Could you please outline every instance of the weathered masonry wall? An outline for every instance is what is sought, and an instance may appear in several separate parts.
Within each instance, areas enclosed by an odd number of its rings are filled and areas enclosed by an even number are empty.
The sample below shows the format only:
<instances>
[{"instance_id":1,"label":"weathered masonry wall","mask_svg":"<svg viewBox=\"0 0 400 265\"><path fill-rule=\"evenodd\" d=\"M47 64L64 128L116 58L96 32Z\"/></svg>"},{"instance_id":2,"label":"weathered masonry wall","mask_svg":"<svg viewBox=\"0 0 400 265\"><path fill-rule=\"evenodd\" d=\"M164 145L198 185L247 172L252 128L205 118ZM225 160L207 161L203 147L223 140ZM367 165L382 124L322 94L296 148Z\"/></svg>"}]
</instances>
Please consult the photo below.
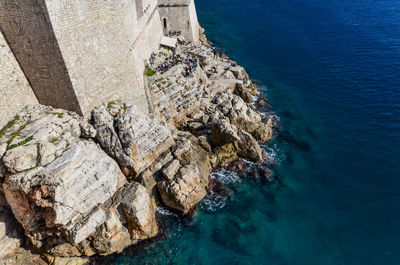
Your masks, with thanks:
<instances>
[{"instance_id":1,"label":"weathered masonry wall","mask_svg":"<svg viewBox=\"0 0 400 265\"><path fill-rule=\"evenodd\" d=\"M109 1L87 0L0 0L0 26L4 32L5 37L28 79L40 103L75 111L80 114L88 114L93 107L99 104L119 99L138 105L147 112L147 103L143 83L144 60L148 58L152 52L158 48L162 33L162 29L156 0L123 0Z\"/></svg>"},{"instance_id":2,"label":"weathered masonry wall","mask_svg":"<svg viewBox=\"0 0 400 265\"><path fill-rule=\"evenodd\" d=\"M7 108L1 107L0 113L4 113L13 107L18 108L26 103L39 102L43 104L74 111L87 116L93 107L102 103L120 99L137 106L144 111L148 111L143 75L145 65L144 61L148 59L153 51L157 50L164 31L180 31L190 41L197 42L199 38L199 26L193 0L43 0L0 0L0 28L4 35L3 41L8 50L2 50L2 54L6 54L16 66L10 66L10 70L20 65L18 81L26 78L23 85L3 81L0 88L2 99L1 106L8 104ZM4 67L8 64L1 62L2 77L10 75ZM25 97L18 93L26 90ZM165 19L166 29L162 28ZM14 103L19 96L20 102ZM6 120L12 115L8 114Z\"/></svg>"},{"instance_id":3,"label":"weathered masonry wall","mask_svg":"<svg viewBox=\"0 0 400 265\"><path fill-rule=\"evenodd\" d=\"M0 129L19 112L21 108L28 104L39 104L30 86L17 61L8 46L0 30Z\"/></svg>"},{"instance_id":4,"label":"weathered masonry wall","mask_svg":"<svg viewBox=\"0 0 400 265\"><path fill-rule=\"evenodd\" d=\"M180 31L186 39L195 43L199 41L200 27L198 22L197 15L194 0L159 0L159 10L163 28L164 34L167 35L171 31Z\"/></svg>"},{"instance_id":5,"label":"weathered masonry wall","mask_svg":"<svg viewBox=\"0 0 400 265\"><path fill-rule=\"evenodd\" d=\"M143 59L150 56L152 48L158 47L162 35L161 30L157 31L152 22L156 18L154 14L156 10L157 4L156 0L143 2L140 17L137 16L137 10L136 1L129 0L109 1L87 0L46 0L50 19L76 94L84 114L88 113L93 107L103 102L107 102L118 99L123 99L131 103L143 105L147 111L146 95L143 86Z\"/></svg>"},{"instance_id":6,"label":"weathered masonry wall","mask_svg":"<svg viewBox=\"0 0 400 265\"><path fill-rule=\"evenodd\" d=\"M7 0L0 0L0 27L12 51L19 63L30 83L40 103L75 111L81 113L77 98L72 87L66 67L49 19L46 5L44 0L15 0L11 1ZM7 88L12 90L12 87Z\"/></svg>"},{"instance_id":7,"label":"weathered masonry wall","mask_svg":"<svg viewBox=\"0 0 400 265\"><path fill-rule=\"evenodd\" d=\"M134 44L131 48L133 56L135 59L135 70L140 78L137 79L138 85L137 87L141 87L140 93L143 93L143 95L133 100L133 104L136 104L139 109L146 113L150 110L149 109L145 95L143 75L144 70L145 66L144 62L149 58L152 52L156 51L159 47L160 41L163 34L159 15L157 7L153 11L150 17L145 24L142 31L139 34Z\"/></svg>"}]
</instances>

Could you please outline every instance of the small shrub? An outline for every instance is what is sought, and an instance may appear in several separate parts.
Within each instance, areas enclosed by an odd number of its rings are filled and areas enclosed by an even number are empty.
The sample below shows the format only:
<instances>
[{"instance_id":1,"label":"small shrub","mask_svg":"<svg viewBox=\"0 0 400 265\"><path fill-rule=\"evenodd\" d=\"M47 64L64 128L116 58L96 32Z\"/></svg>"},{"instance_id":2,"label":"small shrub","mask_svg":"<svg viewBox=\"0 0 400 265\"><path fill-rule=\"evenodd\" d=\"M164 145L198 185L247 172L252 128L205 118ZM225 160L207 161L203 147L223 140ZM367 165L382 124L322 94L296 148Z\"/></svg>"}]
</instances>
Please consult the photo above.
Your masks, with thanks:
<instances>
[{"instance_id":1,"label":"small shrub","mask_svg":"<svg viewBox=\"0 0 400 265\"><path fill-rule=\"evenodd\" d=\"M110 101L109 103L108 101L107 107L110 108L117 103L114 101Z\"/></svg>"},{"instance_id":2,"label":"small shrub","mask_svg":"<svg viewBox=\"0 0 400 265\"><path fill-rule=\"evenodd\" d=\"M126 112L127 108L127 106L124 102L123 109L122 117L123 116L124 116Z\"/></svg>"},{"instance_id":3,"label":"small shrub","mask_svg":"<svg viewBox=\"0 0 400 265\"><path fill-rule=\"evenodd\" d=\"M155 75L156 73L157 72L149 67L145 67L144 73L145 75L150 77Z\"/></svg>"}]
</instances>

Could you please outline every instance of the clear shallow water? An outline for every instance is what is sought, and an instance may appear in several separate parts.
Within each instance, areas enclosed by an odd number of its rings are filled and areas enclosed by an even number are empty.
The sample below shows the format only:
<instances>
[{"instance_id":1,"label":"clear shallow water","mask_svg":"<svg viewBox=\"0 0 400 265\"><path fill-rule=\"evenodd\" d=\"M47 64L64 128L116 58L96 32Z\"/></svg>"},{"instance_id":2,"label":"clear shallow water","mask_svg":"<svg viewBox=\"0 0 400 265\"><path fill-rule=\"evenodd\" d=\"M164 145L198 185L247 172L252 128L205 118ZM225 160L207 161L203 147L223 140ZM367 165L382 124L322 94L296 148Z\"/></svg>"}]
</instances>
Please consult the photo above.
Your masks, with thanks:
<instances>
[{"instance_id":1,"label":"clear shallow water","mask_svg":"<svg viewBox=\"0 0 400 265\"><path fill-rule=\"evenodd\" d=\"M213 195L203 202L193 222L181 220L164 209L159 210L166 221L165 238L142 249L113 259L114 264L354 264L400 264L400 41L400 2L393 0L355 0L351 1L337 0L196 0L199 19L209 38L215 45L225 48L226 53L246 68L252 77L262 83L269 100L280 117L283 130L280 136L269 145L269 151L282 161L273 171L282 178L283 185L267 186L241 179L236 176L217 176L234 192L233 200L226 200Z\"/></svg>"}]
</instances>

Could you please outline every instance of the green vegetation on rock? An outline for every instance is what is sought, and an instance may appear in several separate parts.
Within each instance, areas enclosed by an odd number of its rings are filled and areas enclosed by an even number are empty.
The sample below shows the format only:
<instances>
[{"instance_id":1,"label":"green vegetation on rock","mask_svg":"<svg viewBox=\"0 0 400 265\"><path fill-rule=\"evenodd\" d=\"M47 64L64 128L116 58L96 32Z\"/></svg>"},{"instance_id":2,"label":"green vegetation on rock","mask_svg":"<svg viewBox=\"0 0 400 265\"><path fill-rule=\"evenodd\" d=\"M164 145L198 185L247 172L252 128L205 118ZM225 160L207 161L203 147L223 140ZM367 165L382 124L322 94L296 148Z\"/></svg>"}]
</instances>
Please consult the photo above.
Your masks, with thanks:
<instances>
[{"instance_id":1,"label":"green vegetation on rock","mask_svg":"<svg viewBox=\"0 0 400 265\"><path fill-rule=\"evenodd\" d=\"M22 141L16 144L15 144L8 146L7 150L10 150L20 146L24 145L32 140L33 140L33 136L29 136L29 137Z\"/></svg>"},{"instance_id":2,"label":"green vegetation on rock","mask_svg":"<svg viewBox=\"0 0 400 265\"><path fill-rule=\"evenodd\" d=\"M107 107L110 108L117 103L114 101L110 101L109 103L108 101Z\"/></svg>"},{"instance_id":3,"label":"green vegetation on rock","mask_svg":"<svg viewBox=\"0 0 400 265\"><path fill-rule=\"evenodd\" d=\"M157 72L149 67L145 67L144 73L145 75L151 77L149 76L154 76L156 73Z\"/></svg>"},{"instance_id":4,"label":"green vegetation on rock","mask_svg":"<svg viewBox=\"0 0 400 265\"><path fill-rule=\"evenodd\" d=\"M15 138L21 135L21 131L30 123L28 122L25 123L25 124L21 126L18 130L12 133L10 139L8 139L7 144L8 145L10 145Z\"/></svg>"},{"instance_id":5,"label":"green vegetation on rock","mask_svg":"<svg viewBox=\"0 0 400 265\"><path fill-rule=\"evenodd\" d=\"M18 115L16 115L13 120L12 120L5 125L0 131L0 140L4 135L6 130L12 128L15 124L20 118Z\"/></svg>"}]
</instances>

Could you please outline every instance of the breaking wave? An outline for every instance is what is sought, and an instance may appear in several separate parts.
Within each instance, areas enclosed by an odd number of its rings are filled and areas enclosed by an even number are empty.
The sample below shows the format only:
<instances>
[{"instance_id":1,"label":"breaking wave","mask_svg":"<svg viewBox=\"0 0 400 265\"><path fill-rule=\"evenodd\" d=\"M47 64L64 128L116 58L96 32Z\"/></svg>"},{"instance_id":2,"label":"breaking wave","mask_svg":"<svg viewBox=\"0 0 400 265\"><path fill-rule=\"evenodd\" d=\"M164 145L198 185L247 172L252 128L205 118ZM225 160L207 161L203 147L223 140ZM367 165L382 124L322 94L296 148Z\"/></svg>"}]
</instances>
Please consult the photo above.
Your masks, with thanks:
<instances>
[{"instance_id":1,"label":"breaking wave","mask_svg":"<svg viewBox=\"0 0 400 265\"><path fill-rule=\"evenodd\" d=\"M203 200L201 206L204 209L212 212L216 212L216 211L225 207L227 198L226 196L222 196L213 191L211 191Z\"/></svg>"},{"instance_id":2,"label":"breaking wave","mask_svg":"<svg viewBox=\"0 0 400 265\"><path fill-rule=\"evenodd\" d=\"M230 184L237 183L241 183L241 181L242 181L240 177L237 173L222 169L222 170L215 172L211 173L211 178L213 178L217 180L221 183L225 185Z\"/></svg>"}]
</instances>

